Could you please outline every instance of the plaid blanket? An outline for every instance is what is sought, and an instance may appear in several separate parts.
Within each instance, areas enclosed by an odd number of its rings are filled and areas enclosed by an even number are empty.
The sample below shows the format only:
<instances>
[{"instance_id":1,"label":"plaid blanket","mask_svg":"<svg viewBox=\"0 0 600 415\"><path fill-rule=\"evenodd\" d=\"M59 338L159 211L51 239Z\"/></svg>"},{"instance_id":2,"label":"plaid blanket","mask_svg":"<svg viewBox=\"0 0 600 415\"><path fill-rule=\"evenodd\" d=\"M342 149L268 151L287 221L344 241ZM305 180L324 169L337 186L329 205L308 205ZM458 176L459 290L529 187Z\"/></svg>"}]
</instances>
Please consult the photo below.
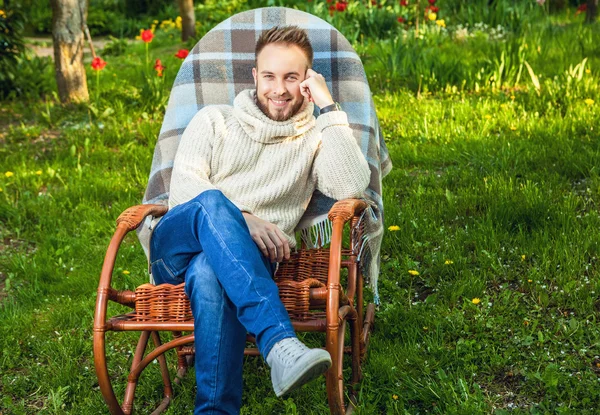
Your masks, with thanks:
<instances>
[{"instance_id":1,"label":"plaid blanket","mask_svg":"<svg viewBox=\"0 0 600 415\"><path fill-rule=\"evenodd\" d=\"M314 50L313 69L325 77L333 97L347 114L350 125L371 168L371 181L365 195L371 207L364 216L366 231L360 247L364 274L369 280L378 302L377 279L379 272L379 253L383 230L383 207L381 193L381 180L391 169L391 163L380 129L366 76L360 59L344 36L328 23L319 18L304 12L280 7L255 9L237 14L222 22L205 35L196 45L182 64L174 83L154 154L149 180L143 200L144 204L156 203L167 204L173 163L181 135L194 115L206 105L223 104L231 105L236 95L243 90L254 87L251 69L254 65L255 44L261 32L277 25L296 25L307 31ZM316 191L298 227L304 241L311 247L329 242L330 228L326 215L335 201ZM146 224L138 229L138 236L147 255L151 230L150 219Z\"/></svg>"}]
</instances>

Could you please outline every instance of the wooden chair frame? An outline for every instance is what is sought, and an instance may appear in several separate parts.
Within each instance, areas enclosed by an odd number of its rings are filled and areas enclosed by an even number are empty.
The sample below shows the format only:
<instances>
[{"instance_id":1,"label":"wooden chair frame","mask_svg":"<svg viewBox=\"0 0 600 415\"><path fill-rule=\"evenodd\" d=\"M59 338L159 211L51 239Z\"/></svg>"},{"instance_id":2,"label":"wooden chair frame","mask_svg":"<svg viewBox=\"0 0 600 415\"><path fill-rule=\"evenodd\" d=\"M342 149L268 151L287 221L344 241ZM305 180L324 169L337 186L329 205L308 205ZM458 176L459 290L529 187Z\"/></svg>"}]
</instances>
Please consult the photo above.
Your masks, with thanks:
<instances>
[{"instance_id":1,"label":"wooden chair frame","mask_svg":"<svg viewBox=\"0 0 600 415\"><path fill-rule=\"evenodd\" d=\"M182 284L175 286L165 284L158 286L145 284L132 291L119 291L111 287L114 267L119 247L126 234L140 226L146 216L160 217L166 213L167 207L160 205L139 205L127 209L118 217L116 230L109 244L102 269L98 288L93 330L94 361L100 389L112 415L132 414L136 387L142 371L154 360L158 360L164 386L164 399L152 414L158 414L165 410L173 397L173 388L164 352L175 348L178 356L178 367L175 382L183 377L189 366L188 362L194 351L193 319ZM327 396L331 414L350 414L356 406L356 386L361 380L361 363L365 356L374 322L375 304L364 306L363 279L357 259L362 239L362 224L359 217L368 206L363 200L349 199L335 203L328 214L333 226L330 247L326 249L302 249L289 260L281 264L275 279L280 291L280 297L289 312L295 331L326 332L325 346L332 358L332 366L326 373ZM106 335L107 331L141 331L140 337L134 354L122 404L117 400L108 371L106 355ZM130 313L107 318L107 311L109 300L135 309ZM343 354L351 355L351 374L348 388L344 387ZM350 248L342 248L343 232L346 223L351 227ZM160 331L173 332L173 340L162 345ZM341 268L347 268L347 285L341 287ZM257 348L246 348L245 355L259 355ZM350 328L350 345L345 344L346 325ZM155 348L144 354L151 337ZM181 332L193 332L186 335Z\"/></svg>"}]
</instances>

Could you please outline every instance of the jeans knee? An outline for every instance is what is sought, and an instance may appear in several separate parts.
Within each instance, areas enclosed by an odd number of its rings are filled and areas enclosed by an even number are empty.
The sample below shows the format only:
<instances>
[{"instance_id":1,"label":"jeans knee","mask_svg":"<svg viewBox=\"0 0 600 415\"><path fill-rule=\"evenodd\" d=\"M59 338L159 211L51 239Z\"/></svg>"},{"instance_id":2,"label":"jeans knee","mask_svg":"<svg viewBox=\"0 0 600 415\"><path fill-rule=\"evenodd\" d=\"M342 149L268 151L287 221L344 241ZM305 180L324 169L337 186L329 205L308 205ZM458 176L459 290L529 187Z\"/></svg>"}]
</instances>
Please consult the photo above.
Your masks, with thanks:
<instances>
[{"instance_id":1,"label":"jeans knee","mask_svg":"<svg viewBox=\"0 0 600 415\"><path fill-rule=\"evenodd\" d=\"M238 208L218 189L210 189L212 190L207 190L201 193L193 199L193 201L201 204L205 211L210 214L223 218L231 214L236 214L240 212Z\"/></svg>"},{"instance_id":2,"label":"jeans knee","mask_svg":"<svg viewBox=\"0 0 600 415\"><path fill-rule=\"evenodd\" d=\"M226 201L230 200L223 194L221 190L215 189L211 189L204 191L194 198L195 201L200 203L204 206L222 205Z\"/></svg>"}]
</instances>

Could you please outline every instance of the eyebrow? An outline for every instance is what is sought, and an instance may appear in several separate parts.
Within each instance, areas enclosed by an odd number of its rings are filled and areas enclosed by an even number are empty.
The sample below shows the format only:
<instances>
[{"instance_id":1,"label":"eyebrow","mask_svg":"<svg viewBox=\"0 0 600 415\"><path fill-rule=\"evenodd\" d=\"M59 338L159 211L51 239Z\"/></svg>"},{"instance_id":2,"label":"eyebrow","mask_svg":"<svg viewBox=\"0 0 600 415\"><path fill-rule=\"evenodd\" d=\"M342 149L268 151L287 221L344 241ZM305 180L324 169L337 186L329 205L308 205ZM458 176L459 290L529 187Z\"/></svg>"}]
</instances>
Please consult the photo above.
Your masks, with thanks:
<instances>
[{"instance_id":1,"label":"eyebrow","mask_svg":"<svg viewBox=\"0 0 600 415\"><path fill-rule=\"evenodd\" d=\"M262 75L264 75L269 74L274 75L274 73L270 71L264 70L259 73ZM288 72L290 73L286 73L285 76L293 75L300 76L300 74L296 72Z\"/></svg>"}]
</instances>

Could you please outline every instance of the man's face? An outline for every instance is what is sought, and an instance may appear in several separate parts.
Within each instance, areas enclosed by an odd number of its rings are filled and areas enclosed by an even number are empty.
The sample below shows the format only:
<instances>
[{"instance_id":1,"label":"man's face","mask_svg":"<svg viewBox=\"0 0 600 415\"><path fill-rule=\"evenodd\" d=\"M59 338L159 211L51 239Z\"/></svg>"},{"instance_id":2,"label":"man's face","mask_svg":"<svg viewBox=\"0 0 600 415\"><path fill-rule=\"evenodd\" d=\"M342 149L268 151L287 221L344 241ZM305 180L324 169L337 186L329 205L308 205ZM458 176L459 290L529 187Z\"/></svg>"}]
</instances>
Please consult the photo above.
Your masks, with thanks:
<instances>
[{"instance_id":1,"label":"man's face","mask_svg":"<svg viewBox=\"0 0 600 415\"><path fill-rule=\"evenodd\" d=\"M300 84L305 78L308 62L306 55L300 48L294 45L276 44L269 44L262 49L257 58L257 67L252 70L256 88L257 104L264 114L276 121L286 121L299 111L303 103L304 99L300 91Z\"/></svg>"}]
</instances>

